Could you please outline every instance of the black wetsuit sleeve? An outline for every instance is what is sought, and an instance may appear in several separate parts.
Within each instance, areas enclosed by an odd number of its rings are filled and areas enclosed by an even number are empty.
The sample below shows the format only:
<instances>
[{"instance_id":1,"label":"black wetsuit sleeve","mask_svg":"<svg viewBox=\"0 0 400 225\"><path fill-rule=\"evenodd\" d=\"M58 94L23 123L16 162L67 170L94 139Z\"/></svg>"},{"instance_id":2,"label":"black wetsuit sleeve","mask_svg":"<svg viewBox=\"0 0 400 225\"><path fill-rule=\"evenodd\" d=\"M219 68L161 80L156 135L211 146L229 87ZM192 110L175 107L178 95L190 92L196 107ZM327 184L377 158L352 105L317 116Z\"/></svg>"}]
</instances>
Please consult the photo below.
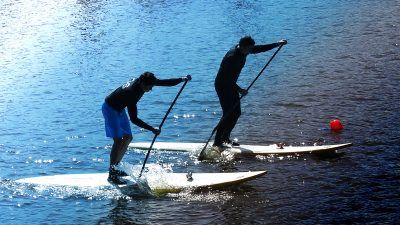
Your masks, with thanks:
<instances>
[{"instance_id":1,"label":"black wetsuit sleeve","mask_svg":"<svg viewBox=\"0 0 400 225\"><path fill-rule=\"evenodd\" d=\"M142 128L152 131L153 129L153 127L149 125L137 117L137 108L136 104L134 105L132 105L128 106L128 111L131 122L136 125Z\"/></svg>"},{"instance_id":2,"label":"black wetsuit sleeve","mask_svg":"<svg viewBox=\"0 0 400 225\"><path fill-rule=\"evenodd\" d=\"M172 79L157 79L155 85L156 86L174 86L182 82L184 80L181 78L176 78Z\"/></svg>"},{"instance_id":3,"label":"black wetsuit sleeve","mask_svg":"<svg viewBox=\"0 0 400 225\"><path fill-rule=\"evenodd\" d=\"M251 54L255 54L263 52L268 51L279 46L279 44L277 43L271 43L273 44L259 45L255 45L252 51L251 50Z\"/></svg>"}]
</instances>

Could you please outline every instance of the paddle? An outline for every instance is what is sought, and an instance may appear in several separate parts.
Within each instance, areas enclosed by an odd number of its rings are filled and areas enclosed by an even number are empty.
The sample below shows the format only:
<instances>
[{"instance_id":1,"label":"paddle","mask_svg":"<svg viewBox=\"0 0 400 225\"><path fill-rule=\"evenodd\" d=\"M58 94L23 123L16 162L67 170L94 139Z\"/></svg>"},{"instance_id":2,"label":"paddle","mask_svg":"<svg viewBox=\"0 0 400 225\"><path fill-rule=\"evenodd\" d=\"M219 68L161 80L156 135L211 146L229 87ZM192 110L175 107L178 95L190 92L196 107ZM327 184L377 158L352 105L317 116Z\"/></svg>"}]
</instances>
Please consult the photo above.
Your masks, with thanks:
<instances>
[{"instance_id":1,"label":"paddle","mask_svg":"<svg viewBox=\"0 0 400 225\"><path fill-rule=\"evenodd\" d=\"M159 126L160 131L168 115L172 109L178 98L185 87L187 83L190 79L190 78L187 80L186 80L179 91L176 96L166 113L160 125ZM142 167L140 172L139 177L140 178L142 174L145 167L145 165L150 154L150 152L155 142L155 141L159 134L155 134L154 138L153 138L152 142L148 151Z\"/></svg>"},{"instance_id":2,"label":"paddle","mask_svg":"<svg viewBox=\"0 0 400 225\"><path fill-rule=\"evenodd\" d=\"M233 109L226 114L219 122L215 127L212 132L203 148L200 153L198 159L198 160L202 160L205 159L205 154L204 152L207 147L207 146L211 139L214 134L223 120L234 111L232 110L235 109L238 105L240 102L240 100L246 95L241 95L239 99L232 108ZM247 88L246 91L247 93L249 90L264 71L273 59L283 46L283 44L282 43L279 47L269 60L255 78Z\"/></svg>"}]
</instances>

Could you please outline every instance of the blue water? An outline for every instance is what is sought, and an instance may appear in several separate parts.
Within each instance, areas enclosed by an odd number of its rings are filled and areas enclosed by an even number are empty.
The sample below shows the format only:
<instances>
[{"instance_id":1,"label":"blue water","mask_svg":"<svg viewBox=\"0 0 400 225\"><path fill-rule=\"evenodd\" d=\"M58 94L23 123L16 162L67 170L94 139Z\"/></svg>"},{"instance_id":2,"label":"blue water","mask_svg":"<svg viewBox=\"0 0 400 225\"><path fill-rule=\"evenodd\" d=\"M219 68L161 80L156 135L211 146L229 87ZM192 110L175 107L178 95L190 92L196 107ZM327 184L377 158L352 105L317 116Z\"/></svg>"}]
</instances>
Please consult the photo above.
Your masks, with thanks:
<instances>
[{"instance_id":1,"label":"blue water","mask_svg":"<svg viewBox=\"0 0 400 225\"><path fill-rule=\"evenodd\" d=\"M0 224L295 224L396 224L400 218L400 118L400 46L399 1L325 1L170 1L2 0L0 4L0 207L1 211ZM268 175L242 185L225 190L154 197L148 195L129 197L112 190L76 190L62 189L42 190L13 183L20 178L45 175L102 172L107 172L111 141L105 137L100 108L105 96L129 79L149 70L161 78L179 77L188 74L193 76L165 124L158 141L205 141L220 117L221 110L212 84L223 55L241 36L251 34L258 43L270 43L286 37L290 43L283 47L261 78L256 83L242 102L243 113L233 133L242 143L257 144L285 143L295 145L329 144L353 142L354 146L327 156L304 155L294 156L243 157L219 163L199 163L188 153L151 152L149 165L162 165L176 172L226 172L268 169ZM166 88L160 87L145 95L138 106L140 118L155 126L160 122L180 87ZM274 50L267 53L250 56L238 82L243 88L249 84L272 54ZM123 160L130 166L141 166L146 153L131 149ZM346 128L340 133L329 132L329 120L340 118ZM151 141L152 135L133 126L134 141Z\"/></svg>"}]
</instances>

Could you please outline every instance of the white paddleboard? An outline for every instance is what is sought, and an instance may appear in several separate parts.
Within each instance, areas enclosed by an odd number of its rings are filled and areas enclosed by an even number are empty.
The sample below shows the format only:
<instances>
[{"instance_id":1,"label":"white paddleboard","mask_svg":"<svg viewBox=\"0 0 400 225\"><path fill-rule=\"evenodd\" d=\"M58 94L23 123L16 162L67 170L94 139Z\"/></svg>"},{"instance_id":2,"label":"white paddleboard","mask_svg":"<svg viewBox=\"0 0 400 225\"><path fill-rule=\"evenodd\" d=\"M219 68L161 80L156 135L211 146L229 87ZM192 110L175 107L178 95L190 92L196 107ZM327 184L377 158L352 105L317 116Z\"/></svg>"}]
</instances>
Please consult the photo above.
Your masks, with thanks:
<instances>
[{"instance_id":1,"label":"white paddleboard","mask_svg":"<svg viewBox=\"0 0 400 225\"><path fill-rule=\"evenodd\" d=\"M226 151L229 151L235 154L246 155L255 155L278 154L286 154L303 153L307 153L325 151L331 151L348 147L352 145L352 143L346 143L344 144L329 145L313 146L284 146L280 147L276 145L241 145L236 147L227 148ZM204 143L195 143L173 142L157 142L153 145L153 149L171 151L180 151L193 152L200 151L204 147ZM147 150L149 149L151 142L138 142L136 143L130 143L129 147L138 149Z\"/></svg>"},{"instance_id":2,"label":"white paddleboard","mask_svg":"<svg viewBox=\"0 0 400 225\"><path fill-rule=\"evenodd\" d=\"M192 179L188 179L187 173L167 173L159 174L156 176L146 176L148 187L155 193L177 193L187 189L193 190L205 188L222 188L243 183L244 182L251 180L266 174L266 171L251 171L247 172L215 173L192 173L191 176ZM108 173L93 173L91 174L71 174L35 177L20 179L15 182L20 183L45 186L63 186L81 188L89 188L116 187L123 189L134 188L137 184L131 176L123 177L123 179L127 181L127 185L116 185L112 184L107 181Z\"/></svg>"}]
</instances>

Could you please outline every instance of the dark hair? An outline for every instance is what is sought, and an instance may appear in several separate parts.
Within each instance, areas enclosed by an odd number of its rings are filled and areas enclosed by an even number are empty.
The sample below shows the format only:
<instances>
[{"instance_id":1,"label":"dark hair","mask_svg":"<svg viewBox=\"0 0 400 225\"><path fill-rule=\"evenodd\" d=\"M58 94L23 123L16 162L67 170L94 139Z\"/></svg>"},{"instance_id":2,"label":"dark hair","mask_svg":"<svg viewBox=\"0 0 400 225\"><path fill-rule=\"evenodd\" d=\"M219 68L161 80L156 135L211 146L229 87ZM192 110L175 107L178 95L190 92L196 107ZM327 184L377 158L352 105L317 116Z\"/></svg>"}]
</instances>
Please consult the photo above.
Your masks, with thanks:
<instances>
[{"instance_id":1,"label":"dark hair","mask_svg":"<svg viewBox=\"0 0 400 225\"><path fill-rule=\"evenodd\" d=\"M139 78L140 82L141 82L146 85L153 85L155 84L157 79L153 73L149 72L143 72L145 73L141 74Z\"/></svg>"},{"instance_id":2,"label":"dark hair","mask_svg":"<svg viewBox=\"0 0 400 225\"><path fill-rule=\"evenodd\" d=\"M254 40L251 36L245 36L241 38L239 42L239 46L243 47L248 46L253 46L255 45L255 41Z\"/></svg>"}]
</instances>

